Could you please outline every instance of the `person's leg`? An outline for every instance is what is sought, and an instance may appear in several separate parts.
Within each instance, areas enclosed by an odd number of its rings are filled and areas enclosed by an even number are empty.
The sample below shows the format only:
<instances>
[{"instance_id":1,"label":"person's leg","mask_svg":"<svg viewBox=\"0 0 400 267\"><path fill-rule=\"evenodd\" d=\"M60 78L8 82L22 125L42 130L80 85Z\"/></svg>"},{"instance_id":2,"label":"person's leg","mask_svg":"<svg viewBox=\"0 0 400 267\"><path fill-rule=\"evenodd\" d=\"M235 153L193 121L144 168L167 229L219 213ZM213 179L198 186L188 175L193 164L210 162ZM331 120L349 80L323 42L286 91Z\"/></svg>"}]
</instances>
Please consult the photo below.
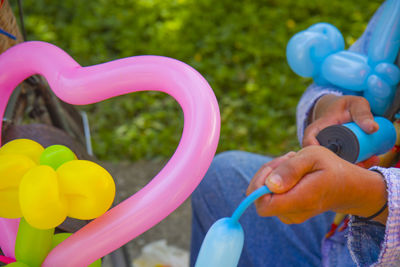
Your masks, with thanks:
<instances>
[{"instance_id":1,"label":"person's leg","mask_svg":"<svg viewBox=\"0 0 400 267\"><path fill-rule=\"evenodd\" d=\"M331 223L334 215L330 212L315 217L302 224L294 225L286 225L280 222L276 217L262 218L257 215L254 204L244 214L240 220L245 232L245 242L239 265L240 266L321 266L321 242ZM205 235L215 221L223 217L229 217L244 198L247 187L250 180L263 163L268 162L272 158L245 152L233 151L223 153L216 156L203 180L192 196L193 222L191 252L191 266L193 266Z\"/></svg>"}]
</instances>

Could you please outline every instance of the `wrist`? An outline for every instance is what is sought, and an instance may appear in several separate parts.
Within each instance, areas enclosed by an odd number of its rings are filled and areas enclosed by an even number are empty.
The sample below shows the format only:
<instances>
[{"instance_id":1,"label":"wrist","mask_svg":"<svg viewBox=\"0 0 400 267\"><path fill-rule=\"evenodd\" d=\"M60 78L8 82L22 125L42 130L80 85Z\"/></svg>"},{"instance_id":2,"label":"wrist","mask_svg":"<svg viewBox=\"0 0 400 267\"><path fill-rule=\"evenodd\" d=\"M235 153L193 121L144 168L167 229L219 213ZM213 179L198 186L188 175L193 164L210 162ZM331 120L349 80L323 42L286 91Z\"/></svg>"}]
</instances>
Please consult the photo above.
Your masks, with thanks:
<instances>
[{"instance_id":1,"label":"wrist","mask_svg":"<svg viewBox=\"0 0 400 267\"><path fill-rule=\"evenodd\" d=\"M366 218L371 216L375 214L382 209L386 203L388 198L386 189L386 185L385 181L383 177L379 172L367 170L358 167L358 175L353 176L356 184L351 188L357 188L352 193L353 204L346 211L346 213ZM372 219L381 223L385 225L388 214L388 209L386 208L378 215Z\"/></svg>"},{"instance_id":2,"label":"wrist","mask_svg":"<svg viewBox=\"0 0 400 267\"><path fill-rule=\"evenodd\" d=\"M327 94L322 96L317 100L316 100L315 104L314 104L312 112L310 114L309 123L311 123L313 122L321 116L326 108L330 103L340 97L340 96L332 94Z\"/></svg>"}]
</instances>

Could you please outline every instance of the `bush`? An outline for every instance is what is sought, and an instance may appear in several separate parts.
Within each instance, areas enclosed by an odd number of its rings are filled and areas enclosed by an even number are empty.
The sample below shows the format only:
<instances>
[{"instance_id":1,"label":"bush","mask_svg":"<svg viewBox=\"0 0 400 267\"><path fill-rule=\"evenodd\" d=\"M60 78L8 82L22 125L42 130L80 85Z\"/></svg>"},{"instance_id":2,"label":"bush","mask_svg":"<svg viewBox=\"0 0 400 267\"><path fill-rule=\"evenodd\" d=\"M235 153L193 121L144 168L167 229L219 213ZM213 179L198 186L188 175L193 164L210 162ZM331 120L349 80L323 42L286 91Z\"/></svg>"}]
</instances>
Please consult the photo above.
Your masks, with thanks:
<instances>
[{"instance_id":1,"label":"bush","mask_svg":"<svg viewBox=\"0 0 400 267\"><path fill-rule=\"evenodd\" d=\"M119 0L76 1L24 0L24 8L27 32L30 40L41 40L53 43L66 51L82 65L92 65L123 57L145 54L161 55L175 58L187 63L203 74L214 90L220 105L222 124L219 150L240 149L259 153L276 155L288 150L298 148L295 121L295 108L298 100L310 81L296 76L288 67L285 57L285 47L291 36L313 24L322 21L334 24L341 30L348 45L352 44L364 30L367 22L382 1L367 1L361 0L345 1L291 0L246 1L218 0ZM95 152L100 159L115 160L124 159L135 160L145 158L169 158L178 144L182 129L183 117L179 106L172 98L161 93L133 93L84 108L89 112L92 129Z\"/></svg>"}]
</instances>

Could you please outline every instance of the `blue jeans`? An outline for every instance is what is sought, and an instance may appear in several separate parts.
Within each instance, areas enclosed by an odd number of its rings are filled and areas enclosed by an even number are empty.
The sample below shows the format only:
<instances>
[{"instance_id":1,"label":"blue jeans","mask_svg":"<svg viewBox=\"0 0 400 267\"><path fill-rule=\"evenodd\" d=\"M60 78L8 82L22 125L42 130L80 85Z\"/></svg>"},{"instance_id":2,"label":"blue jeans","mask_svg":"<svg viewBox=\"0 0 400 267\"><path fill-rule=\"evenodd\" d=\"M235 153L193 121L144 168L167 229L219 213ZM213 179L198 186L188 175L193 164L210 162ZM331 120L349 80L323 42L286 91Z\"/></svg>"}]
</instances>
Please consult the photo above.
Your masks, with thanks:
<instances>
[{"instance_id":1,"label":"blue jeans","mask_svg":"<svg viewBox=\"0 0 400 267\"><path fill-rule=\"evenodd\" d=\"M321 245L325 235L329 229L335 213L329 212L316 216L301 224L284 225L277 217L261 217L257 215L254 205L248 208L240 220L245 232L245 241L242 254L238 266L319 266L323 264L329 266L354 266L345 241L344 232L342 238L335 237L330 241L328 254L334 253L333 257L326 256L332 259L328 262L322 257ZM245 152L231 151L217 155L213 161L205 177L192 196L193 219L192 224L191 265L193 267L202 242L210 226L217 220L223 217L231 216L238 205L245 197L245 192L251 179L258 169L272 158Z\"/></svg>"}]
</instances>

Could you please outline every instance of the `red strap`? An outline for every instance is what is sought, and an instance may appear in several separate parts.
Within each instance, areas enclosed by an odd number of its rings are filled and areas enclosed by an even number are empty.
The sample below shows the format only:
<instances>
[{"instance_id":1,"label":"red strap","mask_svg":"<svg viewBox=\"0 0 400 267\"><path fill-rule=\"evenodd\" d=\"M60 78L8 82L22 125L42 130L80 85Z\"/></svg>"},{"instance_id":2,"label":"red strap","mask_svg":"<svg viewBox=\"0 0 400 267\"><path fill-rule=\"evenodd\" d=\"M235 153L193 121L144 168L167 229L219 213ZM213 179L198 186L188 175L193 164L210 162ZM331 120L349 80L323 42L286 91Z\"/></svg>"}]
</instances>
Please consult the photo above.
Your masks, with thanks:
<instances>
[{"instance_id":1,"label":"red strap","mask_svg":"<svg viewBox=\"0 0 400 267\"><path fill-rule=\"evenodd\" d=\"M16 262L16 260L12 258L0 255L0 262L2 262L6 264L10 264L11 263Z\"/></svg>"},{"instance_id":2,"label":"red strap","mask_svg":"<svg viewBox=\"0 0 400 267\"><path fill-rule=\"evenodd\" d=\"M330 231L325 235L325 238L328 238L332 236L335 232L338 226L337 224L333 223L332 222L331 227Z\"/></svg>"},{"instance_id":3,"label":"red strap","mask_svg":"<svg viewBox=\"0 0 400 267\"><path fill-rule=\"evenodd\" d=\"M398 161L394 167L396 168L400 168L400 160L399 163Z\"/></svg>"},{"instance_id":4,"label":"red strap","mask_svg":"<svg viewBox=\"0 0 400 267\"><path fill-rule=\"evenodd\" d=\"M348 224L350 219L348 215L343 222L342 226L338 229L338 232L341 232L345 230L348 226Z\"/></svg>"}]
</instances>

